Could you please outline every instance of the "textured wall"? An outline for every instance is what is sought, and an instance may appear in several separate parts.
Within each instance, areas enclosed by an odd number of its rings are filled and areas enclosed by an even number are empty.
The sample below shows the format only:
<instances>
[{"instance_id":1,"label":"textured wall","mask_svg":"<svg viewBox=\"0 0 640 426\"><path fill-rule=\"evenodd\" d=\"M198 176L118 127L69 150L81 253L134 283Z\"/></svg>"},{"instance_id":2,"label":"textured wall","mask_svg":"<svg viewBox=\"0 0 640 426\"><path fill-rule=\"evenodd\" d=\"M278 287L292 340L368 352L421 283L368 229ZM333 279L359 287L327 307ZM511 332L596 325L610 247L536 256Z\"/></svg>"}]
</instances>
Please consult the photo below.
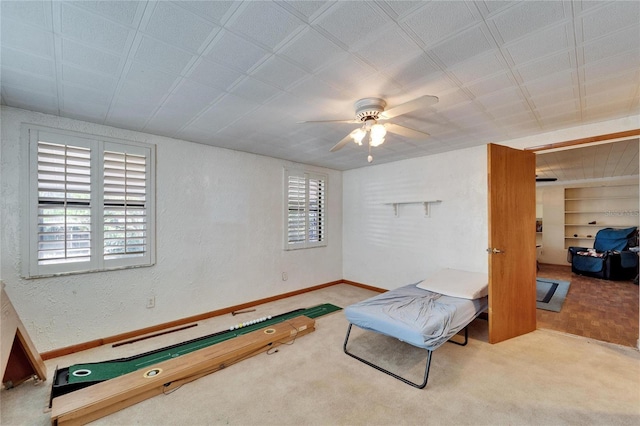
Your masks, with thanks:
<instances>
[{"instance_id":1,"label":"textured wall","mask_svg":"<svg viewBox=\"0 0 640 426\"><path fill-rule=\"evenodd\" d=\"M343 224L344 274L345 279L389 289L420 280L440 268L447 267L482 272L487 271L487 256L486 252L488 237L487 206L487 164L486 145L473 148L343 172L344 218ZM423 201L439 199L443 201L431 207L430 217L425 217L422 204L400 205L398 218L394 214L393 207L385 203L410 200Z\"/></svg>"},{"instance_id":2,"label":"textured wall","mask_svg":"<svg viewBox=\"0 0 640 426\"><path fill-rule=\"evenodd\" d=\"M329 174L328 227L328 247L294 251L283 251L283 167L301 166L281 160L197 144L11 108L2 107L2 155L0 212L2 236L0 244L0 276L6 284L6 290L39 350L46 351L162 323L221 308L341 279L342 275L342 173L337 171L311 168ZM20 248L22 207L20 181L25 161L19 127L22 122L156 144L157 149L157 263L154 267L26 280L20 278L21 262ZM148 310L145 303L149 297L156 297L156 307ZM282 272L288 272L288 281L282 281Z\"/></svg>"}]
</instances>

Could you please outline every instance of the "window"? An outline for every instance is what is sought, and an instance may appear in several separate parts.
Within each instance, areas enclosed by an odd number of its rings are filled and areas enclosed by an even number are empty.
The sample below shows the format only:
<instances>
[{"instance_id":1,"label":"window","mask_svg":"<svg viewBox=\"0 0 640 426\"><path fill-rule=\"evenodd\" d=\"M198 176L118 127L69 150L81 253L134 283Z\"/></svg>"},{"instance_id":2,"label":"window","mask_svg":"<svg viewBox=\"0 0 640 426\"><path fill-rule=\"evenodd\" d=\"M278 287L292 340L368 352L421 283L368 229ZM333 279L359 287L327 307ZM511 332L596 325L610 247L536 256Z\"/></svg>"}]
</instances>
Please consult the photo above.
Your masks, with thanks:
<instances>
[{"instance_id":1,"label":"window","mask_svg":"<svg viewBox=\"0 0 640 426\"><path fill-rule=\"evenodd\" d=\"M155 146L50 129L28 126L24 131L29 141L28 194L25 201L28 223L25 227L25 260L22 273L26 277L34 277L152 265L155 261L154 180Z\"/></svg>"},{"instance_id":2,"label":"window","mask_svg":"<svg viewBox=\"0 0 640 426\"><path fill-rule=\"evenodd\" d=\"M327 176L299 171L285 170L285 209L286 213L285 222L286 233L285 240L285 249L293 249L326 246L326 210Z\"/></svg>"}]
</instances>

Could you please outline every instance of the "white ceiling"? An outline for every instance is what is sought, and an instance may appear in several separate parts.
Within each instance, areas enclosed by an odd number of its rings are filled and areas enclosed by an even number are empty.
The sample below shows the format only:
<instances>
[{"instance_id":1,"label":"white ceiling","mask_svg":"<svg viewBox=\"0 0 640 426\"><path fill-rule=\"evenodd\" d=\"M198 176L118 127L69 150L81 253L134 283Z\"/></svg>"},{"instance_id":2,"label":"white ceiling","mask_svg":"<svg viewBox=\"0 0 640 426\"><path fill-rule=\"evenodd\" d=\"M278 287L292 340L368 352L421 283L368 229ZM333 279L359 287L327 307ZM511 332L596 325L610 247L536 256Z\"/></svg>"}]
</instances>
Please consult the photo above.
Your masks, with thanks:
<instances>
[{"instance_id":1,"label":"white ceiling","mask_svg":"<svg viewBox=\"0 0 640 426\"><path fill-rule=\"evenodd\" d=\"M562 182L589 179L618 178L639 175L640 160L638 156L640 144L639 137L620 141L548 152L541 152L536 157L536 175L540 178L555 178L558 182Z\"/></svg>"},{"instance_id":2,"label":"white ceiling","mask_svg":"<svg viewBox=\"0 0 640 426\"><path fill-rule=\"evenodd\" d=\"M385 144L372 151L377 164L506 140L572 126L640 114L640 2L636 1L337 1L77 1L1 1L1 101L5 105L342 170L366 166L367 149L351 144L336 153L328 150L357 125L351 124L297 124L305 120L352 119L354 101L364 97L383 97L391 107L425 94L439 96L436 106L396 118L393 122L432 134L424 141L388 134Z\"/></svg>"}]
</instances>

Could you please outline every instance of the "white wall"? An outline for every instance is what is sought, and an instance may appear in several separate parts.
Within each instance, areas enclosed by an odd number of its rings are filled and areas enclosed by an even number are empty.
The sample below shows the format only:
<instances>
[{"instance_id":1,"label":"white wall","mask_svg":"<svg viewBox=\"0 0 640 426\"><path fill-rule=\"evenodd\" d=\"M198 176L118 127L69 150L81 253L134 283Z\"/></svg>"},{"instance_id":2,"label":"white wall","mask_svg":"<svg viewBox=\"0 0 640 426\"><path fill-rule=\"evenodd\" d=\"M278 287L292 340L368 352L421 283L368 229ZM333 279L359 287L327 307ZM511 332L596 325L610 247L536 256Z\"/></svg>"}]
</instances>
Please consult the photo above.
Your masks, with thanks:
<instances>
[{"instance_id":1,"label":"white wall","mask_svg":"<svg viewBox=\"0 0 640 426\"><path fill-rule=\"evenodd\" d=\"M566 260L567 256L567 251L564 246L564 187L556 186L546 186L537 190L537 197L540 196L536 201L542 203L543 221L542 246L539 252L538 261L541 263L556 264L565 266L569 265Z\"/></svg>"},{"instance_id":2,"label":"white wall","mask_svg":"<svg viewBox=\"0 0 640 426\"><path fill-rule=\"evenodd\" d=\"M487 147L483 146L348 171L343 173L343 225L344 279L389 289L421 280L440 268L447 267L480 272L487 272L488 213L487 208ZM443 202L431 206L431 217L424 217L424 210L421 204L400 206L399 217L394 216L393 208L385 202L439 200Z\"/></svg>"},{"instance_id":3,"label":"white wall","mask_svg":"<svg viewBox=\"0 0 640 426\"><path fill-rule=\"evenodd\" d=\"M283 168L299 165L267 157L254 155L11 108L2 107L1 176L0 227L2 231L0 273L10 297L39 351L46 351L138 329L246 302L342 279L342 172L306 167L329 174L328 201L328 247L294 251L283 251ZM20 139L20 126L22 122L156 144L157 148L157 263L154 267L28 280L20 279L21 261L20 248L22 207L20 189L21 169L26 166ZM155 295L156 308L146 309L146 299ZM282 281L282 272L288 272L288 281Z\"/></svg>"}]
</instances>

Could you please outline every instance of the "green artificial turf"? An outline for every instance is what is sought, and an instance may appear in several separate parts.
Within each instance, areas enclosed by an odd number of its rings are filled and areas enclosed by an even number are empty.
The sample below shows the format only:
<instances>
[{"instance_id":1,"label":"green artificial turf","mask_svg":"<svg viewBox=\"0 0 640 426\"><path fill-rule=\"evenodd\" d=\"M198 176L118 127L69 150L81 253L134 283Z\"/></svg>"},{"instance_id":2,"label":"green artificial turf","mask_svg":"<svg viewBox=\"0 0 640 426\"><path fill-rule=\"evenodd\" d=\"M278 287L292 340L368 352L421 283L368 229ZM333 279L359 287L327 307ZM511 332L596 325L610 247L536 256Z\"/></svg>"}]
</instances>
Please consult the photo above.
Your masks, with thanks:
<instances>
[{"instance_id":1,"label":"green artificial turf","mask_svg":"<svg viewBox=\"0 0 640 426\"><path fill-rule=\"evenodd\" d=\"M340 307L330 304L322 304L311 308L301 309L269 319L265 321L235 329L217 333L163 349L132 357L94 363L76 364L69 367L68 384L74 383L97 382L111 379L158 363L176 357L225 341L247 333L279 323L298 316L306 316L313 319L340 310ZM77 376L72 373L88 369L90 374L82 376Z\"/></svg>"}]
</instances>

